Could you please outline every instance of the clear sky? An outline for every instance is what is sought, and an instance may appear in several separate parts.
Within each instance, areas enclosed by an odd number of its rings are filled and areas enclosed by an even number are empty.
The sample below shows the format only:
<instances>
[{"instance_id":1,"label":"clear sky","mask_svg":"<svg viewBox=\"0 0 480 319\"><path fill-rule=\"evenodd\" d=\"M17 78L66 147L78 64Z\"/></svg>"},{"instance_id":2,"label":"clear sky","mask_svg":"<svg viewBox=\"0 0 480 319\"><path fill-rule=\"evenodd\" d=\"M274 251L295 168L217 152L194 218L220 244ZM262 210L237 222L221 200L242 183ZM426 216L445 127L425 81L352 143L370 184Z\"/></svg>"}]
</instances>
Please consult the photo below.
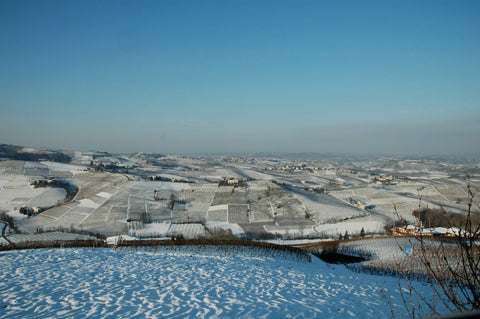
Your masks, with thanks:
<instances>
[{"instance_id":1,"label":"clear sky","mask_svg":"<svg viewBox=\"0 0 480 319\"><path fill-rule=\"evenodd\" d=\"M214 1L143 1L1 0L0 5L0 143L82 150L98 149L113 152L151 151L168 153L211 152L321 152L420 154L460 154L480 152L480 1L350 1L334 0L302 1L230 0Z\"/></svg>"}]
</instances>

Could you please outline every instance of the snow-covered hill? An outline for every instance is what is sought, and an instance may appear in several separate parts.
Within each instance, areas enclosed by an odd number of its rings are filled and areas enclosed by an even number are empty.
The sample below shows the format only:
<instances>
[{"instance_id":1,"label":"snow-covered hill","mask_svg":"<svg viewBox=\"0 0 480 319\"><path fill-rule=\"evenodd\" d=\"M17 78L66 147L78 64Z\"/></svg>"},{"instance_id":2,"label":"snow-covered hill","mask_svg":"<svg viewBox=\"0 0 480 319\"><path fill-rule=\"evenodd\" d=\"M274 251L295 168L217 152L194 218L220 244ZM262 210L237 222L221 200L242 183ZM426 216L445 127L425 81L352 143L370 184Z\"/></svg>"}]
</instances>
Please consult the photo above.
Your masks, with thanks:
<instances>
[{"instance_id":1,"label":"snow-covered hill","mask_svg":"<svg viewBox=\"0 0 480 319\"><path fill-rule=\"evenodd\" d=\"M397 278L354 273L343 266L327 264L314 257L313 262L299 260L288 253L248 247L230 248L196 246L198 247L169 247L129 249L45 249L1 252L0 257L0 317L19 318L69 318L73 317L104 318L164 317L175 318L325 318L373 318L390 317L391 310L380 289L390 296L393 305L402 311ZM432 295L429 287L421 283L414 283L415 287L427 297Z\"/></svg>"}]
</instances>

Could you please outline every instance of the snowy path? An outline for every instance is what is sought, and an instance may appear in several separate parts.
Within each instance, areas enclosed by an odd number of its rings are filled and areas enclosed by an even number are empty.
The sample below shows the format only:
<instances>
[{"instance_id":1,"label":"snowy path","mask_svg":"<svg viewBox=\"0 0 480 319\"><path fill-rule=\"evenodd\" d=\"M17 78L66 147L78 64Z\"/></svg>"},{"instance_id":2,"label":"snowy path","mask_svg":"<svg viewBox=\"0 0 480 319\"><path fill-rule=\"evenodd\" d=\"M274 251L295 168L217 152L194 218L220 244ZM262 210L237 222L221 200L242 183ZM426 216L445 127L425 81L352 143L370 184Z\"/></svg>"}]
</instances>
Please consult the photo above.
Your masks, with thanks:
<instances>
[{"instance_id":1,"label":"snowy path","mask_svg":"<svg viewBox=\"0 0 480 319\"><path fill-rule=\"evenodd\" d=\"M0 317L43 318L47 317L128 318L142 317L157 318L163 317L174 318L291 318L381 318L390 316L389 306L381 296L379 286L393 294L393 303L399 305L398 282L395 278L353 273L343 266L331 266L316 259L311 263L300 262L292 258L275 257L245 247L243 252L222 251L212 247L176 248L161 247L155 252L146 248L137 250L121 249L49 249L1 252L0 257ZM418 288L428 294L427 288L418 283Z\"/></svg>"}]
</instances>

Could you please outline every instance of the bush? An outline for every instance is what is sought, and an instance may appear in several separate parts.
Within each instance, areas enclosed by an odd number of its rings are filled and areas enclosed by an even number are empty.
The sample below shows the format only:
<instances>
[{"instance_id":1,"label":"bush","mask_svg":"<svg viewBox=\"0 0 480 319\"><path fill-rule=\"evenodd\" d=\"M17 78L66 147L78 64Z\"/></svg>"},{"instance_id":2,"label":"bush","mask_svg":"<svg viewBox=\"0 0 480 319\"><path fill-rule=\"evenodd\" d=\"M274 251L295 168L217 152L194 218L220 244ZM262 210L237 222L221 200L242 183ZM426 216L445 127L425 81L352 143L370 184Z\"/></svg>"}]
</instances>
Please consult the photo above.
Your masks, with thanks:
<instances>
[{"instance_id":1,"label":"bush","mask_svg":"<svg viewBox=\"0 0 480 319\"><path fill-rule=\"evenodd\" d=\"M15 223L14 218L9 215L5 212L0 212L0 221L4 222L5 223L13 230L17 233L19 232L19 231Z\"/></svg>"}]
</instances>

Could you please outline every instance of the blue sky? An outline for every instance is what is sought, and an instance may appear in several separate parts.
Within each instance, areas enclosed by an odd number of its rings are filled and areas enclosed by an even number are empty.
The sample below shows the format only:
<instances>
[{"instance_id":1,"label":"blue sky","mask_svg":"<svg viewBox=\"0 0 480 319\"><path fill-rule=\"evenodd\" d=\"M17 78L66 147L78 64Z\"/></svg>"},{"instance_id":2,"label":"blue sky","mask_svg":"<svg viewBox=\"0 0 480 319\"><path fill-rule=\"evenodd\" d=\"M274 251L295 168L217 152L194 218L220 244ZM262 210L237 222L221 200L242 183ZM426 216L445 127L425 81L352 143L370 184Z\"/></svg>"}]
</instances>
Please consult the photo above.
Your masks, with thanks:
<instances>
[{"instance_id":1,"label":"blue sky","mask_svg":"<svg viewBox=\"0 0 480 319\"><path fill-rule=\"evenodd\" d=\"M230 1L42 1L2 0L0 7L0 143L82 150L96 149L117 152L147 151L168 153L209 152L319 152L422 154L480 153L480 1L326 1L250 1L246 0Z\"/></svg>"}]
</instances>

